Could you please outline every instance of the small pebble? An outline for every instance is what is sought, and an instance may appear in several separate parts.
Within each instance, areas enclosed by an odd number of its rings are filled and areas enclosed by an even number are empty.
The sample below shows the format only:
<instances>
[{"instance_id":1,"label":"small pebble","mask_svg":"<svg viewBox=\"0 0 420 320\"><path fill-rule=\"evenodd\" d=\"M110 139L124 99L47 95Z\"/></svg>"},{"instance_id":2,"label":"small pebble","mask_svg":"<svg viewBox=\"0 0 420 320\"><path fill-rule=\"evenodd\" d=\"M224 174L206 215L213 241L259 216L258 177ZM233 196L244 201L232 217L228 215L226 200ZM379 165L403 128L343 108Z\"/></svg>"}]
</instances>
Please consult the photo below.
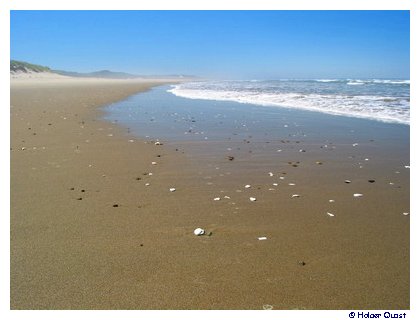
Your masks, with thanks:
<instances>
[{"instance_id":1,"label":"small pebble","mask_svg":"<svg viewBox=\"0 0 420 320\"><path fill-rule=\"evenodd\" d=\"M113 204L113 207L119 207L119 205L117 204Z\"/></svg>"},{"instance_id":2,"label":"small pebble","mask_svg":"<svg viewBox=\"0 0 420 320\"><path fill-rule=\"evenodd\" d=\"M371 179L367 181L370 183L375 183L375 180Z\"/></svg>"},{"instance_id":3,"label":"small pebble","mask_svg":"<svg viewBox=\"0 0 420 320\"><path fill-rule=\"evenodd\" d=\"M203 235L205 234L205 230L201 228L197 228L194 230L194 234L197 236Z\"/></svg>"},{"instance_id":4,"label":"small pebble","mask_svg":"<svg viewBox=\"0 0 420 320\"><path fill-rule=\"evenodd\" d=\"M348 184L351 183L351 180L345 180L344 182Z\"/></svg>"}]
</instances>

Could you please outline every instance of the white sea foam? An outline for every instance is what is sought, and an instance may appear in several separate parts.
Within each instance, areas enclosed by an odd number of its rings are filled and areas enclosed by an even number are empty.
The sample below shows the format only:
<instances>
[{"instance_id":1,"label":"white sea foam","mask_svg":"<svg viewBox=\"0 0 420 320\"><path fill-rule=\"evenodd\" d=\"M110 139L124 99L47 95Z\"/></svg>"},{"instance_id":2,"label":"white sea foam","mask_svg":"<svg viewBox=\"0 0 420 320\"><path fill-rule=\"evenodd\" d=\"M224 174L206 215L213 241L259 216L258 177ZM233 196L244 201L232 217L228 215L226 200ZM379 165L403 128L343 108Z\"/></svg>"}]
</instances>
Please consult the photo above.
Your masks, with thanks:
<instances>
[{"instance_id":1,"label":"white sea foam","mask_svg":"<svg viewBox=\"0 0 420 320\"><path fill-rule=\"evenodd\" d=\"M373 119L381 121L406 124L410 124L409 96L394 96L384 95L382 90L369 89L368 93L356 94L352 88L351 95L346 92L340 92L339 88L332 93L332 89L325 93L310 88L310 85L306 84L304 90L300 87L302 92L295 92L291 91L297 83L278 84L282 88L276 88L277 82L256 83L232 81L223 82L198 82L175 85L168 91L175 95L186 98L196 99L232 101L265 106L293 108L320 112L337 115ZM365 85L364 80L348 80L347 84ZM368 80L372 83L376 81L387 81L375 85L387 85L396 80ZM311 83L322 82L316 86L331 85L322 81L333 82L328 79L321 79ZM399 84L407 84L406 80L401 80Z\"/></svg>"}]
</instances>

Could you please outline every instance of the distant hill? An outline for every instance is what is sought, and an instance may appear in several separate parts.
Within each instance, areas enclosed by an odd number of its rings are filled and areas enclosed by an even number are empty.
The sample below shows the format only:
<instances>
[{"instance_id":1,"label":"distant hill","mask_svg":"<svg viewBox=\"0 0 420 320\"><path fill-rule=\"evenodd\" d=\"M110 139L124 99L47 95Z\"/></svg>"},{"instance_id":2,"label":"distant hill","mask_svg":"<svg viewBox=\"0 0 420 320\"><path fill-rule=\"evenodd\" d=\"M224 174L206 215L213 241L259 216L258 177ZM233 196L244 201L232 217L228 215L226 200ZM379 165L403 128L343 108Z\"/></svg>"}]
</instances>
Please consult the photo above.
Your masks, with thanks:
<instances>
[{"instance_id":1,"label":"distant hill","mask_svg":"<svg viewBox=\"0 0 420 320\"><path fill-rule=\"evenodd\" d=\"M24 73L28 74L35 73L48 73L71 77L88 78L94 78L117 79L132 79L141 78L145 79L152 78L170 78L174 79L187 78L195 78L195 76L187 75L138 75L122 72L116 72L108 70L104 70L87 73L83 73L70 71L58 70L54 70L48 67L29 63L21 61L11 60L10 63L10 74L20 74Z\"/></svg>"},{"instance_id":2,"label":"distant hill","mask_svg":"<svg viewBox=\"0 0 420 320\"><path fill-rule=\"evenodd\" d=\"M83 73L75 72L59 70L53 70L53 72L61 75L73 77L94 78L99 78L120 79L130 79L139 78L142 76L121 72L115 72L107 70L95 71L97 72Z\"/></svg>"},{"instance_id":3,"label":"distant hill","mask_svg":"<svg viewBox=\"0 0 420 320\"><path fill-rule=\"evenodd\" d=\"M10 72L13 73L20 73L18 72L25 73L33 73L48 72L52 72L50 68L45 66L38 65L20 61L15 60L11 60L10 63Z\"/></svg>"}]
</instances>

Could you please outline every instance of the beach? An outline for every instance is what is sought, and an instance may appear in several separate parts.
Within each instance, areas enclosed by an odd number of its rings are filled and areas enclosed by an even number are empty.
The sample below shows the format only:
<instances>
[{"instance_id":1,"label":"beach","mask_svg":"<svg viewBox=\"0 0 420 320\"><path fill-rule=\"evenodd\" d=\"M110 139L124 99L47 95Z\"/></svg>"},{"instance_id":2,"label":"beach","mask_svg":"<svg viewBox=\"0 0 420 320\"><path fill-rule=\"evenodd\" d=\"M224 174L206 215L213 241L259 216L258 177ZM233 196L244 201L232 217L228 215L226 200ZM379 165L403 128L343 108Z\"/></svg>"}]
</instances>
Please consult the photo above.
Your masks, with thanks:
<instances>
[{"instance_id":1,"label":"beach","mask_svg":"<svg viewBox=\"0 0 420 320\"><path fill-rule=\"evenodd\" d=\"M408 126L397 126L389 133L387 125L363 119L355 120L316 114L318 125L311 127L307 111L277 114L250 108L244 121L234 122L237 109L221 117L223 106L208 118L205 109L194 117L162 116L164 111L151 115L154 109L142 110L151 133L106 113L103 108L138 93L147 96L157 86L174 82L167 79L146 80L36 79L11 79L11 309L373 309L410 309L410 214L410 183ZM171 122L187 123L183 139L168 129ZM229 136L221 129L213 136L207 134L230 121L234 124ZM263 113L261 122L252 123L253 111ZM280 128L269 121L276 117L285 121ZM199 227L205 230L205 235L197 236L192 232Z\"/></svg>"}]
</instances>

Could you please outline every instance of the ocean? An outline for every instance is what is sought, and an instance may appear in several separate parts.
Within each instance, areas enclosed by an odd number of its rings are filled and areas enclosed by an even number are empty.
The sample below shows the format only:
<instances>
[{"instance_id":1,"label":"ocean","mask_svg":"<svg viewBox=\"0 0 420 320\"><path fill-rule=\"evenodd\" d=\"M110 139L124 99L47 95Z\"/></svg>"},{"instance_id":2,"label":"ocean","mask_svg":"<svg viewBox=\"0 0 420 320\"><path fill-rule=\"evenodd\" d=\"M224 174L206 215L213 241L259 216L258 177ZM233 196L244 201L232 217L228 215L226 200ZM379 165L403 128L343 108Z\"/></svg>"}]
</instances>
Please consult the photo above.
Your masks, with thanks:
<instances>
[{"instance_id":1,"label":"ocean","mask_svg":"<svg viewBox=\"0 0 420 320\"><path fill-rule=\"evenodd\" d=\"M280 108L289 108L306 110L336 115L368 119L391 123L410 124L410 80L382 79L314 79L312 80L256 80L234 81L198 81L174 85L169 91L173 94L182 98L213 100L228 101Z\"/></svg>"}]
</instances>

